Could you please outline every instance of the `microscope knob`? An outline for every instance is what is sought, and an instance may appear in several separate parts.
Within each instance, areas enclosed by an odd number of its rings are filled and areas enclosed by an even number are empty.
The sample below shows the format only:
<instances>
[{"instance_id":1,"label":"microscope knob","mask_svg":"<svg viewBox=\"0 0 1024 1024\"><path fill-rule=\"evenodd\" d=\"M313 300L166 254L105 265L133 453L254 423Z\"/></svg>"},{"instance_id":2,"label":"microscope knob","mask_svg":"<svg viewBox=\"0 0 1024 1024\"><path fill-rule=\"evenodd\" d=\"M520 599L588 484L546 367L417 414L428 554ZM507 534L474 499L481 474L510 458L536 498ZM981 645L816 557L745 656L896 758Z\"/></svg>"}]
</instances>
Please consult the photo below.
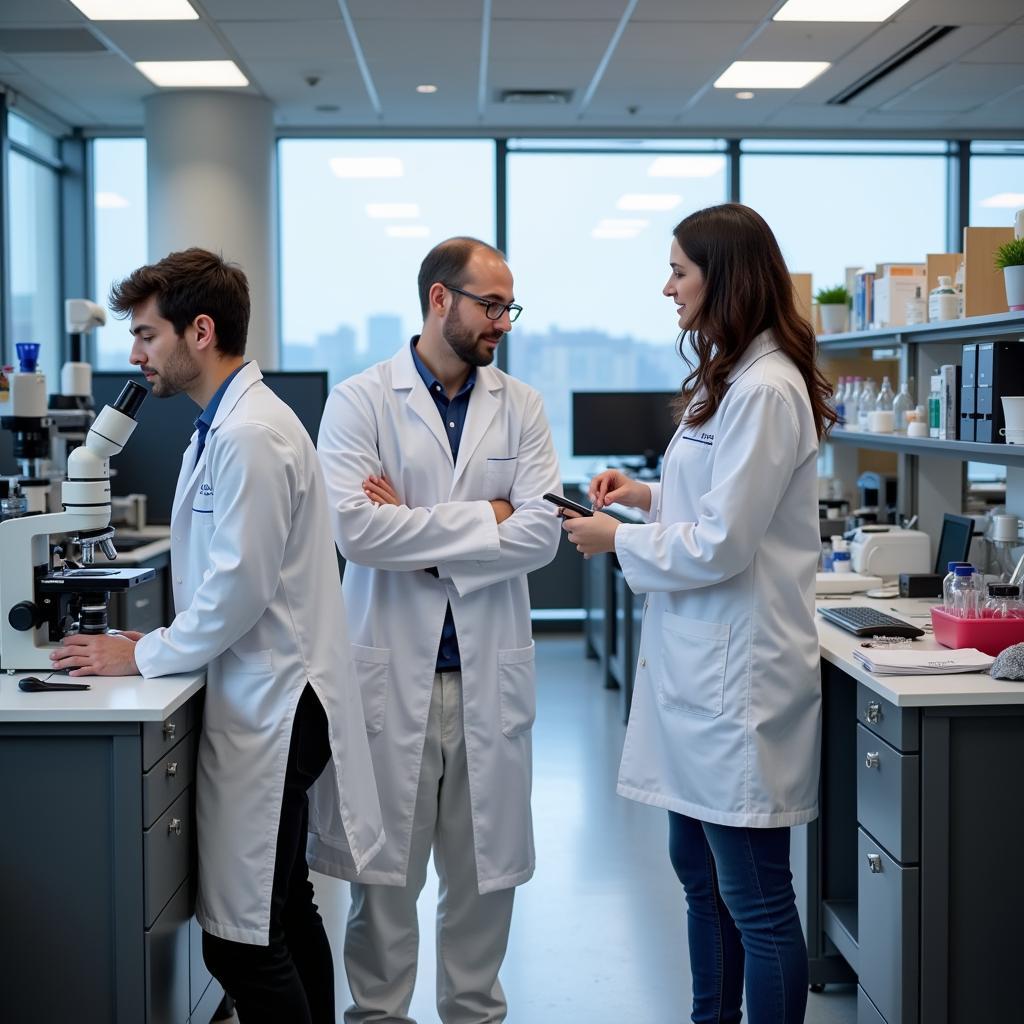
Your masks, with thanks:
<instances>
[{"instance_id":1,"label":"microscope knob","mask_svg":"<svg viewBox=\"0 0 1024 1024\"><path fill-rule=\"evenodd\" d=\"M18 631L29 631L40 625L43 619L36 605L30 601L23 601L14 605L10 610L8 617L10 625Z\"/></svg>"}]
</instances>

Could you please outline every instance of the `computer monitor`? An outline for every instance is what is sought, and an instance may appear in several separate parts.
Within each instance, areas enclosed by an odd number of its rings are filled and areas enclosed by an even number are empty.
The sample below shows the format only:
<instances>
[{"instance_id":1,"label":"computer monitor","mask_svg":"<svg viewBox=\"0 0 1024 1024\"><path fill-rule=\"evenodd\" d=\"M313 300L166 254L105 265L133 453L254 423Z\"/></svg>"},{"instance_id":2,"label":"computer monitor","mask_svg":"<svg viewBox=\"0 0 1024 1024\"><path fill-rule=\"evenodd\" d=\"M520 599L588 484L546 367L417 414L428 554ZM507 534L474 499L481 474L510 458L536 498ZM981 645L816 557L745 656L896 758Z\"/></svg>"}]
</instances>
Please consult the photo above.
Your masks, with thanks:
<instances>
[{"instance_id":1,"label":"computer monitor","mask_svg":"<svg viewBox=\"0 0 1024 1024\"><path fill-rule=\"evenodd\" d=\"M600 392L572 392L573 456L600 456L643 457L648 468L654 469L677 429L671 410L671 402L679 392L645 391L619 392L604 391Z\"/></svg>"},{"instance_id":2,"label":"computer monitor","mask_svg":"<svg viewBox=\"0 0 1024 1024\"><path fill-rule=\"evenodd\" d=\"M147 518L151 523L169 524L181 457L189 443L200 410L186 395L180 394L169 398L159 399L149 396L141 408L136 429L123 451L111 459L111 491L116 497L139 492L147 495ZM315 443L328 393L327 371L263 371L263 380L296 414ZM93 396L96 410L116 400L126 380L134 380L146 386L140 374L117 371L93 371Z\"/></svg>"},{"instance_id":3,"label":"computer monitor","mask_svg":"<svg viewBox=\"0 0 1024 1024\"><path fill-rule=\"evenodd\" d=\"M969 517L945 513L936 555L935 574L945 576L948 571L948 563L952 561L968 561L974 525L974 521Z\"/></svg>"}]
</instances>

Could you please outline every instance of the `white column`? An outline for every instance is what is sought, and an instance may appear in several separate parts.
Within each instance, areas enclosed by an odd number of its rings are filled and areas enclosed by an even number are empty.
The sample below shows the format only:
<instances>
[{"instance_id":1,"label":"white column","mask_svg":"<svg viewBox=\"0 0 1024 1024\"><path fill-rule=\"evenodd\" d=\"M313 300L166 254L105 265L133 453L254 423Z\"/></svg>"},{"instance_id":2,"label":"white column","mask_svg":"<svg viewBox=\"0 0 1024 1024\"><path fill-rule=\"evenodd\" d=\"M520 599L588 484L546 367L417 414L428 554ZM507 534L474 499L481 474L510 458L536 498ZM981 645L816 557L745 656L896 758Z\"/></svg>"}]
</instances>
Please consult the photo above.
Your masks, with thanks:
<instances>
[{"instance_id":1,"label":"white column","mask_svg":"<svg viewBox=\"0 0 1024 1024\"><path fill-rule=\"evenodd\" d=\"M154 94L146 100L145 124L147 145L148 247L151 262L173 252L193 246L205 247L240 265L248 277L252 306L246 353L264 368L278 367L275 188L276 164L272 106L266 99L252 95L203 90L182 90Z\"/></svg>"}]
</instances>

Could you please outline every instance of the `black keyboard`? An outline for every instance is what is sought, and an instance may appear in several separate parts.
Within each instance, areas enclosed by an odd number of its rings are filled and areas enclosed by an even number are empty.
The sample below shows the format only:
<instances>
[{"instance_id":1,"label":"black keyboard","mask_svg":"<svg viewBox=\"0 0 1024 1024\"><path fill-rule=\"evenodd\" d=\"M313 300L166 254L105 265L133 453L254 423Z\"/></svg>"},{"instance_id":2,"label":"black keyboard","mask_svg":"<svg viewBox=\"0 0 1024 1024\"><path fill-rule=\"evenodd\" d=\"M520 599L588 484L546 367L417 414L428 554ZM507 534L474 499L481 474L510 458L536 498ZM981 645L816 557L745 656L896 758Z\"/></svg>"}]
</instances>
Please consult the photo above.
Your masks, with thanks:
<instances>
[{"instance_id":1,"label":"black keyboard","mask_svg":"<svg viewBox=\"0 0 1024 1024\"><path fill-rule=\"evenodd\" d=\"M818 608L820 615L834 624L858 636L866 637L879 636L905 637L913 639L924 635L924 631L897 618L869 607L830 607Z\"/></svg>"}]
</instances>

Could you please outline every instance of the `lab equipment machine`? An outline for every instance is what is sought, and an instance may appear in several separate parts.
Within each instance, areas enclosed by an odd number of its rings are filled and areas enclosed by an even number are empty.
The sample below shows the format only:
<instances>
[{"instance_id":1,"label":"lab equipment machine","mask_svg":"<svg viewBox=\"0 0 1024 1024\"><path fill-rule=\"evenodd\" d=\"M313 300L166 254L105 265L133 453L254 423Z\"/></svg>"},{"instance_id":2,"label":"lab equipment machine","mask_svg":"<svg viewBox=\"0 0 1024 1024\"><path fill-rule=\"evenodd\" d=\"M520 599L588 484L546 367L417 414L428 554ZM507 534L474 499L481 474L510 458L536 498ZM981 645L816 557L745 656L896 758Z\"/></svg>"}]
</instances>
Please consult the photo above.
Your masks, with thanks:
<instances>
[{"instance_id":1,"label":"lab equipment machine","mask_svg":"<svg viewBox=\"0 0 1024 1024\"><path fill-rule=\"evenodd\" d=\"M109 458L122 450L136 426L136 415L148 392L135 382L128 382L115 402L99 411L83 444L72 451L67 460L67 478L60 487L63 511L8 518L0 524L0 670L10 671L50 669L49 655L70 632L101 633L107 630L107 602L111 591L131 588L155 576L153 569L119 569L92 563L98 546L111 561L116 558L111 517ZM66 555L72 544L81 550L81 564Z\"/></svg>"},{"instance_id":2,"label":"lab equipment machine","mask_svg":"<svg viewBox=\"0 0 1024 1024\"><path fill-rule=\"evenodd\" d=\"M931 566L929 535L923 531L884 527L863 527L857 530L850 544L850 550L853 569L857 573L895 579L901 572L919 573L928 572Z\"/></svg>"}]
</instances>

